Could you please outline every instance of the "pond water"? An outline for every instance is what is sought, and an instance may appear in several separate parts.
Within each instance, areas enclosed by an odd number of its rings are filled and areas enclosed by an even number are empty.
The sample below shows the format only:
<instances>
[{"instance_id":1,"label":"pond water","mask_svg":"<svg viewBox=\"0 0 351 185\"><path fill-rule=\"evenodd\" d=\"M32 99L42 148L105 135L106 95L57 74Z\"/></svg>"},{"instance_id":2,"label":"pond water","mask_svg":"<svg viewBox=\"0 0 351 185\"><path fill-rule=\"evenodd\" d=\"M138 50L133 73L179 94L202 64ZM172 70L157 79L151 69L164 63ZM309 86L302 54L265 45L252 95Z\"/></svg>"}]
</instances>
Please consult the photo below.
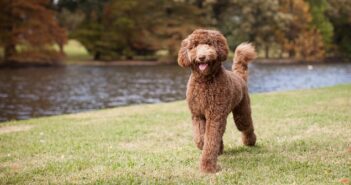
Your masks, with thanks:
<instances>
[{"instance_id":1,"label":"pond water","mask_svg":"<svg viewBox=\"0 0 351 185\"><path fill-rule=\"evenodd\" d=\"M191 71L182 69L175 65L152 66L82 66L68 65L70 66L55 68L0 68L0 121L4 121L16 119L27 119L33 117L71 113L105 108L145 103L154 103L175 101L184 99L187 80ZM249 89L251 93L273 91L313 88L333 85L343 83L351 83L351 64L317 64L309 67L305 64L284 64L280 65L262 64L251 64L249 68L250 70ZM226 67L230 68L229 62Z\"/></svg>"}]
</instances>

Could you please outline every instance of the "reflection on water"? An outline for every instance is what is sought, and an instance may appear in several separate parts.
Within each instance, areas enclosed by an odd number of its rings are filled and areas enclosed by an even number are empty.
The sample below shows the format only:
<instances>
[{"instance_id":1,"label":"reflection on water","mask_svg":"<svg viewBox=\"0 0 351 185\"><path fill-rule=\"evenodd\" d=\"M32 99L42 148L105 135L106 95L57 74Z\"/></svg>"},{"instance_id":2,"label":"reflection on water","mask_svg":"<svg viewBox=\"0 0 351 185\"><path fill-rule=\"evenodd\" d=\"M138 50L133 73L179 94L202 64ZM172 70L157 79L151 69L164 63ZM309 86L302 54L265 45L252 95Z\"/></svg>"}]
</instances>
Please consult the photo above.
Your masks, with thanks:
<instances>
[{"instance_id":1,"label":"reflection on water","mask_svg":"<svg viewBox=\"0 0 351 185\"><path fill-rule=\"evenodd\" d=\"M70 66L59 68L31 68L9 69L0 69L0 121L16 119L24 119L41 116L77 112L112 107L134 104L166 102L184 99L187 80L190 73L190 70L184 70L175 65L166 65L164 66L115 66L95 67L81 66ZM351 83L351 64L318 64L309 69L307 65L274 65L252 64L250 67L250 75L249 86L250 92L259 92L287 90L328 86L341 83ZM231 64L226 64L228 68Z\"/></svg>"}]
</instances>

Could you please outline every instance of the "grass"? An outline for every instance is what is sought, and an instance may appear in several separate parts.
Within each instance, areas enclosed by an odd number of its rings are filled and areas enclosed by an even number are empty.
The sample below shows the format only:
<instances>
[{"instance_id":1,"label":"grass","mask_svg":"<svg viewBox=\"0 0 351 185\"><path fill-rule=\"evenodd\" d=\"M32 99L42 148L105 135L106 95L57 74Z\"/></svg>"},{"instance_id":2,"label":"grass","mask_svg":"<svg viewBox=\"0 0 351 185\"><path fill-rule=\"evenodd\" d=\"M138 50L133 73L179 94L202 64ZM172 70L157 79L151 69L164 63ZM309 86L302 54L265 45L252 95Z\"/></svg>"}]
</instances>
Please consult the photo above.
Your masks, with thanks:
<instances>
[{"instance_id":1,"label":"grass","mask_svg":"<svg viewBox=\"0 0 351 185\"><path fill-rule=\"evenodd\" d=\"M65 63L71 63L77 61L82 61L91 60L92 58L87 51L84 46L77 41L75 40L69 40L67 44L64 47L64 51L66 55Z\"/></svg>"},{"instance_id":2,"label":"grass","mask_svg":"<svg viewBox=\"0 0 351 185\"><path fill-rule=\"evenodd\" d=\"M230 115L225 136L225 153L218 159L223 171L213 175L199 173L198 166L200 153L193 144L190 116L184 101L152 105L141 105L74 114L2 123L0 125L0 184L142 184L319 184L350 184L351 172L351 85L342 85L334 87L319 89L287 92L256 94L252 95L253 115L258 138L257 146L249 148L241 145L240 134L235 128Z\"/></svg>"},{"instance_id":3,"label":"grass","mask_svg":"<svg viewBox=\"0 0 351 185\"><path fill-rule=\"evenodd\" d=\"M68 40L67 44L64 47L64 51L66 55L65 62L66 63L72 63L82 61L88 61L92 60L92 56L90 56L86 49L82 44L75 40L71 40ZM1 46L0 49L0 58L1 60L4 54L4 50ZM58 47L55 48L58 50Z\"/></svg>"}]
</instances>

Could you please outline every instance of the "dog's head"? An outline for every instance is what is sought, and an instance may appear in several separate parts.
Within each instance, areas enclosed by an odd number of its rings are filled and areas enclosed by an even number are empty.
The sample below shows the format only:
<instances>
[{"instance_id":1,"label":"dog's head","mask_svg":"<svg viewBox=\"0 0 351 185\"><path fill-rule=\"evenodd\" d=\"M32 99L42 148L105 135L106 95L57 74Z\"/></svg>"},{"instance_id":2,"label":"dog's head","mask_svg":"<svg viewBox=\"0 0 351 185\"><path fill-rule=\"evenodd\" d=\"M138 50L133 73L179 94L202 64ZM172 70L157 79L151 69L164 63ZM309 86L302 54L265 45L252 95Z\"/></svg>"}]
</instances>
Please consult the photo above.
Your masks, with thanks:
<instances>
[{"instance_id":1,"label":"dog's head","mask_svg":"<svg viewBox=\"0 0 351 185\"><path fill-rule=\"evenodd\" d=\"M178 64L182 67L191 67L193 71L195 71L205 75L211 74L212 73L221 66L221 62L227 60L228 50L228 46L227 41L223 35L218 31L213 30L197 29L185 39L181 42L181 47L178 54Z\"/></svg>"}]
</instances>

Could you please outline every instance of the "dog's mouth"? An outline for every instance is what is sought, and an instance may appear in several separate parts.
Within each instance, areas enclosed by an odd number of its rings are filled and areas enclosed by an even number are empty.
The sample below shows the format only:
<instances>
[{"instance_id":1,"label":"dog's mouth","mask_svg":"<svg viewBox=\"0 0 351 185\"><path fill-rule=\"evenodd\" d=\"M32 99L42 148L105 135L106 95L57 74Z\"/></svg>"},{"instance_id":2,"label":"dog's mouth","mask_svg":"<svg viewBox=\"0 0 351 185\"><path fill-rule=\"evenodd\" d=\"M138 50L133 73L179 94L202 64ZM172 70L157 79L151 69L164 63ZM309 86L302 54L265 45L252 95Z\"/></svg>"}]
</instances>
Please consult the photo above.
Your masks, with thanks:
<instances>
[{"instance_id":1,"label":"dog's mouth","mask_svg":"<svg viewBox=\"0 0 351 185\"><path fill-rule=\"evenodd\" d=\"M208 64L206 63L200 63L198 66L200 71L202 71L206 70L206 69L208 66Z\"/></svg>"}]
</instances>

